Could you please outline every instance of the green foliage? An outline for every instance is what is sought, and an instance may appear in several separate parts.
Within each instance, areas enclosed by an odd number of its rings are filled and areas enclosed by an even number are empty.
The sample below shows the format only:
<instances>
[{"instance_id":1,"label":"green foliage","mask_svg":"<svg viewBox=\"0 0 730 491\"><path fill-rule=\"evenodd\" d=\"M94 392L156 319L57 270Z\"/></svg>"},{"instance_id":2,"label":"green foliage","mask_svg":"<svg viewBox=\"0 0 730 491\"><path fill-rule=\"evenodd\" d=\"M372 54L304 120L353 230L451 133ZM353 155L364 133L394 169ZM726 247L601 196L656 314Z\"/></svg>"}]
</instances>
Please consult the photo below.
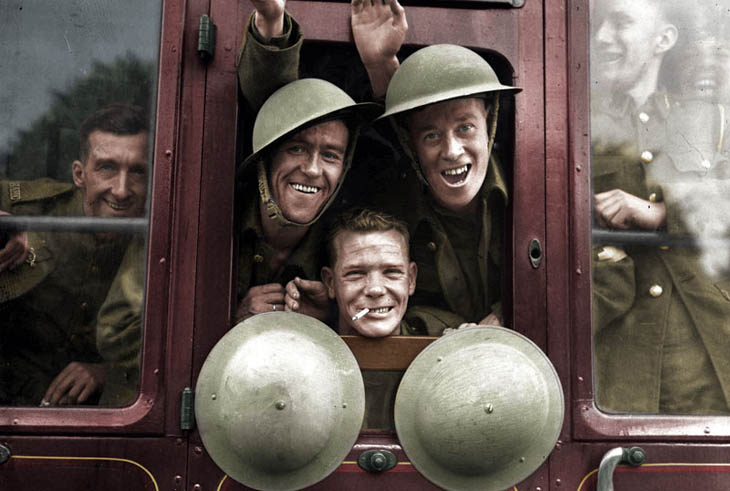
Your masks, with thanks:
<instances>
[{"instance_id":1,"label":"green foliage","mask_svg":"<svg viewBox=\"0 0 730 491\"><path fill-rule=\"evenodd\" d=\"M54 91L52 105L26 129L19 130L10 147L7 162L7 177L14 179L29 179L41 177L51 177L61 180L70 180L71 163L78 158L79 149L78 130L84 119L94 111L110 103L127 103L149 108L152 98L156 76L156 63L141 60L130 52L109 63L94 62L88 75L79 79L66 91Z\"/></svg>"}]
</instances>

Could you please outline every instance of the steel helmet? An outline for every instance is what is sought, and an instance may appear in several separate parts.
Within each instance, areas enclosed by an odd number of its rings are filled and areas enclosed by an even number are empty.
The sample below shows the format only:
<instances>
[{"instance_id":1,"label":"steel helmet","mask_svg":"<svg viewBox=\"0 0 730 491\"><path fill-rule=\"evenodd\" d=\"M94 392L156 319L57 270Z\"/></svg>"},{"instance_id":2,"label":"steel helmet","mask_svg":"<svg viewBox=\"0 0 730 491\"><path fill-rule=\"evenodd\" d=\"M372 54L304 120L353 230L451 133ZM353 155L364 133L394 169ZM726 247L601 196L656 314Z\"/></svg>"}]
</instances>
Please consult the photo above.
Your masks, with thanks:
<instances>
[{"instance_id":1,"label":"steel helmet","mask_svg":"<svg viewBox=\"0 0 730 491\"><path fill-rule=\"evenodd\" d=\"M457 45L439 44L422 48L411 55L399 66L388 85L385 102L385 112L379 119L401 113L430 104L456 98L472 96L490 92L505 91L518 92L521 88L502 85L492 67L479 55L470 49Z\"/></svg>"},{"instance_id":2,"label":"steel helmet","mask_svg":"<svg viewBox=\"0 0 730 491\"><path fill-rule=\"evenodd\" d=\"M349 453L362 425L364 410L364 385L356 360L341 338L320 321L302 314L283 312L271 312L256 315L237 325L220 340L209 354L201 370L196 387L195 414L203 444L216 464L233 479L249 487L267 490L283 490L298 489L314 484L331 473Z\"/></svg>"},{"instance_id":3,"label":"steel helmet","mask_svg":"<svg viewBox=\"0 0 730 491\"><path fill-rule=\"evenodd\" d=\"M547 458L558 438L563 419L564 403L561 385L553 366L543 352L527 338L509 329L490 326L478 326L458 330L437 340L419 354L406 371L398 390L395 406L395 426L401 445L414 466L427 478L442 488L464 490L503 490L521 481L537 469Z\"/></svg>"},{"instance_id":4,"label":"steel helmet","mask_svg":"<svg viewBox=\"0 0 730 491\"><path fill-rule=\"evenodd\" d=\"M288 225L309 225L318 219L335 198L349 168L359 132L359 127L373 119L382 109L380 105L372 103L357 103L345 92L328 81L312 78L305 78L289 83L276 91L267 99L258 112L253 129L253 153L244 160L242 168L246 168L253 162L258 162L258 174L261 197L271 217L281 224ZM302 224L288 220L271 197L263 159L276 143L288 136L307 127L332 119L342 119L351 122L348 148L345 155L343 172L335 189L318 214L310 222Z\"/></svg>"}]
</instances>

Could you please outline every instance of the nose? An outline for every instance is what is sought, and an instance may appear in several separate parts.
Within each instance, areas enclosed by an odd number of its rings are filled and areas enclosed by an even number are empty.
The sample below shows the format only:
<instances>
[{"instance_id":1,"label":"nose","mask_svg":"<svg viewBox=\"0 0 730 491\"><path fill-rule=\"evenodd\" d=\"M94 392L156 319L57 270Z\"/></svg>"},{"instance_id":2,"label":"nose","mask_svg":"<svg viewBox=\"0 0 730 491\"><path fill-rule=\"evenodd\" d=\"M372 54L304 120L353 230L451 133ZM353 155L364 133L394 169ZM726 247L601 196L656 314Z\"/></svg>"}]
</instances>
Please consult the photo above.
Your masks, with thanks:
<instances>
[{"instance_id":1,"label":"nose","mask_svg":"<svg viewBox=\"0 0 730 491\"><path fill-rule=\"evenodd\" d=\"M365 290L365 294L369 297L377 297L385 295L385 289L383 279L380 275L376 274L368 275L367 284Z\"/></svg>"},{"instance_id":2,"label":"nose","mask_svg":"<svg viewBox=\"0 0 730 491\"><path fill-rule=\"evenodd\" d=\"M319 154L317 153L312 153L303 161L300 167L302 173L304 173L307 177L314 178L321 176L323 172Z\"/></svg>"},{"instance_id":3,"label":"nose","mask_svg":"<svg viewBox=\"0 0 730 491\"><path fill-rule=\"evenodd\" d=\"M457 160L461 155L463 151L463 146L459 140L452 134L446 134L442 141L442 154L445 160Z\"/></svg>"},{"instance_id":4,"label":"nose","mask_svg":"<svg viewBox=\"0 0 730 491\"><path fill-rule=\"evenodd\" d=\"M111 191L113 196L118 200L122 200L126 199L132 195L131 191L129 175L125 172L119 172L119 173L113 183Z\"/></svg>"},{"instance_id":5,"label":"nose","mask_svg":"<svg viewBox=\"0 0 730 491\"><path fill-rule=\"evenodd\" d=\"M612 37L612 32L609 26L607 21L603 21L599 26L596 32L595 38L598 43L607 44L611 43Z\"/></svg>"}]
</instances>

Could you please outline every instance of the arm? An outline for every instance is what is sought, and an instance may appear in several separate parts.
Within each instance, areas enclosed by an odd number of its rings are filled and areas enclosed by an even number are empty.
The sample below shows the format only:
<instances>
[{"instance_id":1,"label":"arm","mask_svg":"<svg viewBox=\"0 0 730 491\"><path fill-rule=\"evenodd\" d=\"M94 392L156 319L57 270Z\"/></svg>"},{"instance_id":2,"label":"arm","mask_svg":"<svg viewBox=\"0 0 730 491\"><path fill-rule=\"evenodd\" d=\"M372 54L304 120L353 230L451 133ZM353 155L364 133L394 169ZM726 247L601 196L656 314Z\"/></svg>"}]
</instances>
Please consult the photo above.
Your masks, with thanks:
<instances>
[{"instance_id":1,"label":"arm","mask_svg":"<svg viewBox=\"0 0 730 491\"><path fill-rule=\"evenodd\" d=\"M284 10L286 0L254 0L254 5L256 9L247 23L238 63L238 72L239 84L244 100L251 111L256 113L267 98L278 88L298 78L299 55L302 43L302 34L298 25Z\"/></svg>"},{"instance_id":2,"label":"arm","mask_svg":"<svg viewBox=\"0 0 730 491\"><path fill-rule=\"evenodd\" d=\"M613 189L594 196L594 206L596 214L596 219L602 227L622 229L637 228L651 230L656 230L666 225L666 208L664 202L652 202L639 198L620 189Z\"/></svg>"},{"instance_id":3,"label":"arm","mask_svg":"<svg viewBox=\"0 0 730 491\"><path fill-rule=\"evenodd\" d=\"M396 55L404 41L408 28L405 11L397 0L387 0L371 2L367 0L352 0L351 7L351 24L356 46L361 59L367 71L375 98L381 98L385 96L388 84L399 65Z\"/></svg>"}]
</instances>

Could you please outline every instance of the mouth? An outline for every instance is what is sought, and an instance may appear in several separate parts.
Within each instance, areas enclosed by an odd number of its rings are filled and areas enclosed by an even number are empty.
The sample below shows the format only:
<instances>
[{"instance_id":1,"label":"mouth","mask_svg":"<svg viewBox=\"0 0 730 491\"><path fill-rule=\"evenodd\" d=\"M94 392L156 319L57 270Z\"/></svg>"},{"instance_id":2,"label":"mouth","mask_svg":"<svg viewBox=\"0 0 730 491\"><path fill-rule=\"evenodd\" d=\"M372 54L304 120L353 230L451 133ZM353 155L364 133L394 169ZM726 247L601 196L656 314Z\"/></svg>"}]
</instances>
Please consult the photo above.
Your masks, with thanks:
<instances>
[{"instance_id":1,"label":"mouth","mask_svg":"<svg viewBox=\"0 0 730 491\"><path fill-rule=\"evenodd\" d=\"M313 186L309 186L298 183L290 183L290 186L295 190L300 193L311 195L315 194L321 191L320 187Z\"/></svg>"},{"instance_id":2,"label":"mouth","mask_svg":"<svg viewBox=\"0 0 730 491\"><path fill-rule=\"evenodd\" d=\"M375 316L381 316L386 315L391 312L391 310L395 307L391 306L383 306L385 307L370 308L370 309L367 315L368 316L374 315Z\"/></svg>"},{"instance_id":3,"label":"mouth","mask_svg":"<svg viewBox=\"0 0 730 491\"><path fill-rule=\"evenodd\" d=\"M598 61L602 63L611 63L619 61L622 57L622 54L620 52L608 51L604 51L599 53L598 57Z\"/></svg>"},{"instance_id":4,"label":"mouth","mask_svg":"<svg viewBox=\"0 0 730 491\"><path fill-rule=\"evenodd\" d=\"M131 205L128 203L119 203L111 201L104 199L104 201L112 210L120 212L126 211L130 209Z\"/></svg>"},{"instance_id":5,"label":"mouth","mask_svg":"<svg viewBox=\"0 0 730 491\"><path fill-rule=\"evenodd\" d=\"M706 91L714 91L717 87L717 82L713 78L705 77L695 81L694 86L696 90L701 92Z\"/></svg>"},{"instance_id":6,"label":"mouth","mask_svg":"<svg viewBox=\"0 0 730 491\"><path fill-rule=\"evenodd\" d=\"M465 165L458 167L444 170L440 173L442 177L448 184L453 185L457 185L463 183L466 179L471 168L471 164L465 164Z\"/></svg>"}]
</instances>

